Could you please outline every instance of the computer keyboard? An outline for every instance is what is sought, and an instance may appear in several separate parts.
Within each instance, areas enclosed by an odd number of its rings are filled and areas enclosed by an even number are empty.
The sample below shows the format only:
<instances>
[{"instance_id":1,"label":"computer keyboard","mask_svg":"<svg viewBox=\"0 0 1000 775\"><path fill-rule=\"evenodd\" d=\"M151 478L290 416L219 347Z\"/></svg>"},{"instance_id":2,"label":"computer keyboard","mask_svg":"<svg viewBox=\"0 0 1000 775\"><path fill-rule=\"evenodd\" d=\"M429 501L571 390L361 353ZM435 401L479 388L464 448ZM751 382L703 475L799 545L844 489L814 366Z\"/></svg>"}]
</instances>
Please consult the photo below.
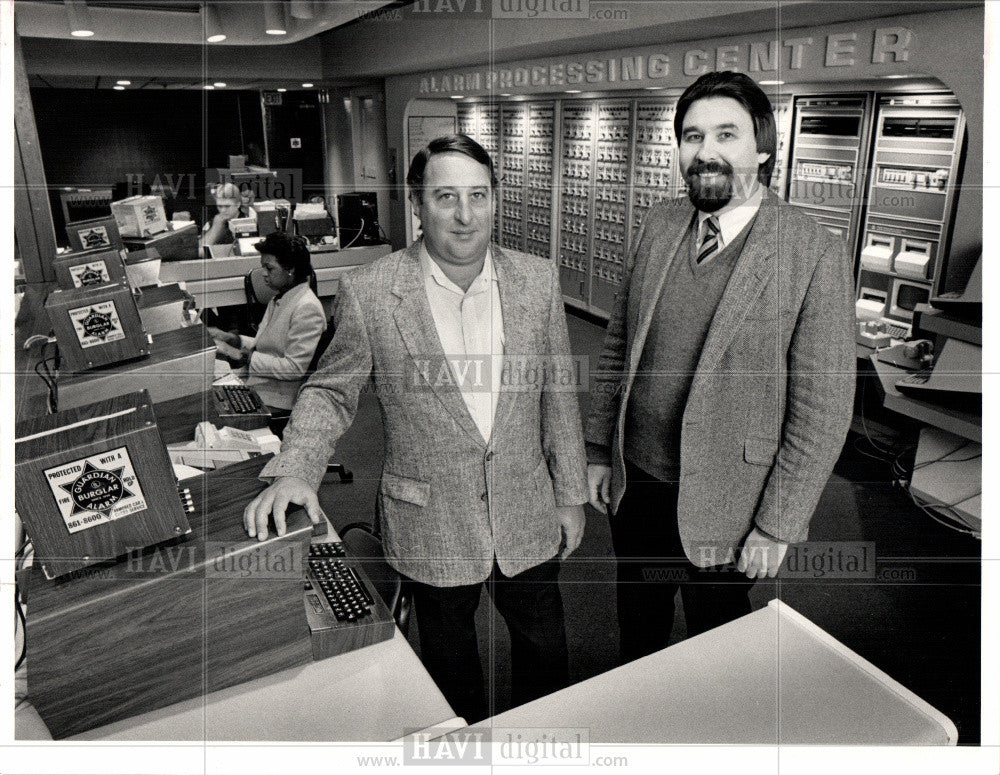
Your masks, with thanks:
<instances>
[{"instance_id":1,"label":"computer keyboard","mask_svg":"<svg viewBox=\"0 0 1000 775\"><path fill-rule=\"evenodd\" d=\"M885 324L885 330L892 339L906 339L910 333L910 328L901 325Z\"/></svg>"},{"instance_id":2,"label":"computer keyboard","mask_svg":"<svg viewBox=\"0 0 1000 775\"><path fill-rule=\"evenodd\" d=\"M246 414L261 413L265 411L260 399L252 389L243 385L224 385L215 387L215 394L223 408L222 414Z\"/></svg>"},{"instance_id":3,"label":"computer keyboard","mask_svg":"<svg viewBox=\"0 0 1000 775\"><path fill-rule=\"evenodd\" d=\"M305 586L307 602L317 614L324 610L320 597L309 592L321 591L331 611L338 621L355 621L371 615L374 601L354 569L348 566L343 560L346 556L342 542L311 544L309 550L307 578Z\"/></svg>"}]
</instances>

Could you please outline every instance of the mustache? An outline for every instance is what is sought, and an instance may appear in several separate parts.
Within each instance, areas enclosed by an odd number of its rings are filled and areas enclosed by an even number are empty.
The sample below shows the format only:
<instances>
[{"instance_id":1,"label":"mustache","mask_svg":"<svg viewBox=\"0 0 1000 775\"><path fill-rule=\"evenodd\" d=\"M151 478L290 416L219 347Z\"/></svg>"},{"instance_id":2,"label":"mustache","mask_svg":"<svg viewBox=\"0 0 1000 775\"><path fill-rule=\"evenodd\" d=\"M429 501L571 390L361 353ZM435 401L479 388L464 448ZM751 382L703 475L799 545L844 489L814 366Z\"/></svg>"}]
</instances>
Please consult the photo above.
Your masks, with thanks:
<instances>
[{"instance_id":1,"label":"mustache","mask_svg":"<svg viewBox=\"0 0 1000 775\"><path fill-rule=\"evenodd\" d=\"M732 175L734 171L731 165L724 161L713 161L704 162L696 161L691 164L686 172L686 176L691 176L701 174Z\"/></svg>"}]
</instances>

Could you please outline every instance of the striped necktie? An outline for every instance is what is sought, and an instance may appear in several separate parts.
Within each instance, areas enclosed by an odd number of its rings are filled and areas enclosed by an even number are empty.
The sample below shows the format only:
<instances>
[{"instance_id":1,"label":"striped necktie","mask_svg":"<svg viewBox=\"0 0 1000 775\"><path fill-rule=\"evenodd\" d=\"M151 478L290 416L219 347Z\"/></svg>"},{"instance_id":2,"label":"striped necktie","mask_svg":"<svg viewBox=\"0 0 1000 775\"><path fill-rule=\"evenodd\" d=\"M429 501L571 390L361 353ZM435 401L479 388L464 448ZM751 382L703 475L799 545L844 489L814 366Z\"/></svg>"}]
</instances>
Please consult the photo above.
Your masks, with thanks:
<instances>
[{"instance_id":1,"label":"striped necktie","mask_svg":"<svg viewBox=\"0 0 1000 775\"><path fill-rule=\"evenodd\" d=\"M711 216L704 221L704 235L697 256L696 263L700 264L717 251L719 247L719 225L716 216Z\"/></svg>"}]
</instances>

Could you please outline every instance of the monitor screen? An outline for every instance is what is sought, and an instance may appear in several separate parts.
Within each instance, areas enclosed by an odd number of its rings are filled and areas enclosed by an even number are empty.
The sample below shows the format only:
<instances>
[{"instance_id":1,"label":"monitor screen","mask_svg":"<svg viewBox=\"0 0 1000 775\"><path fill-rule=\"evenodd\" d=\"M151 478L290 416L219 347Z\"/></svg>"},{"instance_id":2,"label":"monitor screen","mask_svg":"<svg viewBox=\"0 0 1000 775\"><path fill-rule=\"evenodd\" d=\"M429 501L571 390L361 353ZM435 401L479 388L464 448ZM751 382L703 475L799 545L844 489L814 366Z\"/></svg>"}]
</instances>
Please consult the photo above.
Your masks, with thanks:
<instances>
[{"instance_id":1,"label":"monitor screen","mask_svg":"<svg viewBox=\"0 0 1000 775\"><path fill-rule=\"evenodd\" d=\"M890 314L908 319L912 319L913 312L917 304L928 303L930 291L927 286L919 285L896 279L893 286L892 300Z\"/></svg>"}]
</instances>

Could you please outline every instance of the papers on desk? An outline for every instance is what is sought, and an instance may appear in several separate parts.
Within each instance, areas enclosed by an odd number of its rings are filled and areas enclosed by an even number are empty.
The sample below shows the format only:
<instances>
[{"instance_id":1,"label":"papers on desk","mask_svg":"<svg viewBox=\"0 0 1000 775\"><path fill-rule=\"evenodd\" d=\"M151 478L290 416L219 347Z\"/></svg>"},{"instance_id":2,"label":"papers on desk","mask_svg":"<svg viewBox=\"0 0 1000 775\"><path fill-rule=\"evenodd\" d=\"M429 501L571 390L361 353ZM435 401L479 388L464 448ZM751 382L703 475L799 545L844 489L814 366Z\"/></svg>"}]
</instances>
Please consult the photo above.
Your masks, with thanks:
<instances>
[{"instance_id":1,"label":"papers on desk","mask_svg":"<svg viewBox=\"0 0 1000 775\"><path fill-rule=\"evenodd\" d=\"M268 427L249 431L226 427L218 429L211 423L202 421L195 429L195 439L188 443L167 445L167 451L177 473L177 465L203 470L216 468L265 454L276 454L280 449L281 439L272 434Z\"/></svg>"}]
</instances>

